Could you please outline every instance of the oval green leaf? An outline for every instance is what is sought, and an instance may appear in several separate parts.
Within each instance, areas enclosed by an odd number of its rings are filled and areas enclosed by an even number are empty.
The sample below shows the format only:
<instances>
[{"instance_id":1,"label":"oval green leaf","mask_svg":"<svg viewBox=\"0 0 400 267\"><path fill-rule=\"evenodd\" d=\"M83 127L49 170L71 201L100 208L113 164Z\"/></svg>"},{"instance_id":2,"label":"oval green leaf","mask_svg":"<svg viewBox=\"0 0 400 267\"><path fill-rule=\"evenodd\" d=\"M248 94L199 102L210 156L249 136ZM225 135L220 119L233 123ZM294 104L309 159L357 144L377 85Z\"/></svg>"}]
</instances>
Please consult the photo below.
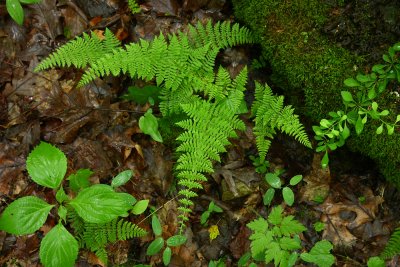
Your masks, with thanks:
<instances>
[{"instance_id":1,"label":"oval green leaf","mask_svg":"<svg viewBox=\"0 0 400 267\"><path fill-rule=\"evenodd\" d=\"M166 266L168 266L171 260L172 252L171 248L170 247L166 247L166 248L163 253L163 264Z\"/></svg>"},{"instance_id":2,"label":"oval green leaf","mask_svg":"<svg viewBox=\"0 0 400 267\"><path fill-rule=\"evenodd\" d=\"M178 246L182 245L186 242L187 238L185 236L181 235L175 235L173 236L169 238L168 237L167 244L169 246Z\"/></svg>"},{"instance_id":3,"label":"oval green leaf","mask_svg":"<svg viewBox=\"0 0 400 267\"><path fill-rule=\"evenodd\" d=\"M364 124L362 119L359 115L358 118L356 122L355 128L357 135L361 134L362 130L363 132Z\"/></svg>"},{"instance_id":4,"label":"oval green leaf","mask_svg":"<svg viewBox=\"0 0 400 267\"><path fill-rule=\"evenodd\" d=\"M266 179L267 183L273 187L278 189L281 188L281 182L280 178L276 175L272 173L267 173L265 176L265 181Z\"/></svg>"},{"instance_id":5,"label":"oval green leaf","mask_svg":"<svg viewBox=\"0 0 400 267\"><path fill-rule=\"evenodd\" d=\"M51 205L37 197L33 196L27 196L18 199L13 202L5 209L0 218L0 229L9 233L17 235L31 234L38 230L45 222L50 211L55 205Z\"/></svg>"},{"instance_id":6,"label":"oval green leaf","mask_svg":"<svg viewBox=\"0 0 400 267\"><path fill-rule=\"evenodd\" d=\"M142 214L146 209L149 203L149 200L141 200L137 202L134 207L133 207L131 212L136 215Z\"/></svg>"},{"instance_id":7,"label":"oval green leaf","mask_svg":"<svg viewBox=\"0 0 400 267\"><path fill-rule=\"evenodd\" d=\"M297 175L293 177L290 179L290 185L291 185L293 186L298 184L302 179L303 178L302 175Z\"/></svg>"},{"instance_id":8,"label":"oval green leaf","mask_svg":"<svg viewBox=\"0 0 400 267\"><path fill-rule=\"evenodd\" d=\"M344 80L344 84L349 87L355 87L360 86L360 83L356 80L352 78L347 78L349 79Z\"/></svg>"},{"instance_id":9,"label":"oval green leaf","mask_svg":"<svg viewBox=\"0 0 400 267\"><path fill-rule=\"evenodd\" d=\"M200 219L201 224L205 224L207 221L211 213L209 213L211 212L207 210L205 211L201 214L201 219L200 217L201 221Z\"/></svg>"},{"instance_id":10,"label":"oval green leaf","mask_svg":"<svg viewBox=\"0 0 400 267\"><path fill-rule=\"evenodd\" d=\"M155 141L159 142L163 142L163 141L158 129L158 122L156 117L152 114L152 110L150 108L139 120L139 127L144 134L147 134L151 136Z\"/></svg>"},{"instance_id":11,"label":"oval green leaf","mask_svg":"<svg viewBox=\"0 0 400 267\"><path fill-rule=\"evenodd\" d=\"M284 187L282 190L282 192L283 198L287 205L292 206L294 202L294 194L292 190L288 187Z\"/></svg>"},{"instance_id":12,"label":"oval green leaf","mask_svg":"<svg viewBox=\"0 0 400 267\"><path fill-rule=\"evenodd\" d=\"M20 0L6 0L6 8L9 14L15 22L16 22L20 25L24 24L23 23L24 17L24 12L21 3L18 1Z\"/></svg>"},{"instance_id":13,"label":"oval green leaf","mask_svg":"<svg viewBox=\"0 0 400 267\"><path fill-rule=\"evenodd\" d=\"M164 239L162 237L158 237L150 243L149 247L147 249L146 254L150 256L152 256L156 254L161 250L164 245Z\"/></svg>"},{"instance_id":14,"label":"oval green leaf","mask_svg":"<svg viewBox=\"0 0 400 267\"><path fill-rule=\"evenodd\" d=\"M246 266L247 262L249 261L251 257L251 253L249 252L247 252L241 256L238 262L238 267L241 267Z\"/></svg>"},{"instance_id":15,"label":"oval green leaf","mask_svg":"<svg viewBox=\"0 0 400 267\"><path fill-rule=\"evenodd\" d=\"M263 196L263 204L266 206L270 205L270 204L272 201L274 197L275 191L275 189L273 188L269 188Z\"/></svg>"},{"instance_id":16,"label":"oval green leaf","mask_svg":"<svg viewBox=\"0 0 400 267\"><path fill-rule=\"evenodd\" d=\"M160 236L162 233L162 228L159 220L156 214L153 214L152 217L152 225L151 223L153 231L156 236Z\"/></svg>"},{"instance_id":17,"label":"oval green leaf","mask_svg":"<svg viewBox=\"0 0 400 267\"><path fill-rule=\"evenodd\" d=\"M118 217L124 217L128 216L127 211L133 207L128 203L126 196L122 196L114 191L111 186L101 184L97 184L83 190L78 194L76 198L71 201L70 204L76 211L80 217L82 217L85 221L95 223L105 223L110 221Z\"/></svg>"},{"instance_id":18,"label":"oval green leaf","mask_svg":"<svg viewBox=\"0 0 400 267\"><path fill-rule=\"evenodd\" d=\"M378 134L378 135L382 133L383 131L383 124L381 124L376 130L376 134Z\"/></svg>"},{"instance_id":19,"label":"oval green leaf","mask_svg":"<svg viewBox=\"0 0 400 267\"><path fill-rule=\"evenodd\" d=\"M341 95L344 101L347 102L354 102L353 98L351 93L347 91L341 91Z\"/></svg>"},{"instance_id":20,"label":"oval green leaf","mask_svg":"<svg viewBox=\"0 0 400 267\"><path fill-rule=\"evenodd\" d=\"M131 170L125 170L117 175L117 176L112 179L111 186L115 188L123 185L130 180L133 175L133 171Z\"/></svg>"},{"instance_id":21,"label":"oval green leaf","mask_svg":"<svg viewBox=\"0 0 400 267\"><path fill-rule=\"evenodd\" d=\"M327 152L326 152L321 161L321 164L322 168L326 168L328 166L329 162L329 157Z\"/></svg>"},{"instance_id":22,"label":"oval green leaf","mask_svg":"<svg viewBox=\"0 0 400 267\"><path fill-rule=\"evenodd\" d=\"M40 259L44 266L49 267L73 267L77 258L79 249L77 240L70 234L62 224L58 224L50 231L46 235L41 242L39 255Z\"/></svg>"},{"instance_id":23,"label":"oval green leaf","mask_svg":"<svg viewBox=\"0 0 400 267\"><path fill-rule=\"evenodd\" d=\"M41 142L38 146L34 148L29 155L26 162L26 167L29 174L33 181L40 185L54 189L59 187L66 173L67 167L67 159L63 152L57 148L45 142Z\"/></svg>"}]
</instances>

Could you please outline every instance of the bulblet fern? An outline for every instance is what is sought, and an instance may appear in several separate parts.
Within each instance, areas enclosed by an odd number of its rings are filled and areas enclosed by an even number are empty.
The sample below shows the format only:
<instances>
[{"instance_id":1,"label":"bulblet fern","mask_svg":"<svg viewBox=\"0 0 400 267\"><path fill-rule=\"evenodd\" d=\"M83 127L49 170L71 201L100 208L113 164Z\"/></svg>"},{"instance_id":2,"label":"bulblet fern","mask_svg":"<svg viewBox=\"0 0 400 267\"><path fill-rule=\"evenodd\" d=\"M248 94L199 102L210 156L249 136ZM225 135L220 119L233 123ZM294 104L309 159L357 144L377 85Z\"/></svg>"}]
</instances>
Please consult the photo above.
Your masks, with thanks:
<instances>
[{"instance_id":1,"label":"bulblet fern","mask_svg":"<svg viewBox=\"0 0 400 267\"><path fill-rule=\"evenodd\" d=\"M297 115L294 114L294 109L290 106L284 106L284 96L274 96L271 89L268 85L263 86L256 82L255 99L252 106L252 111L254 118L255 125L254 129L254 133L256 137L256 142L260 157L262 161L265 160L266 155L271 144L271 140L276 135L276 129L293 137L302 144L310 148L312 147L304 128L304 127L299 120Z\"/></svg>"}]
</instances>

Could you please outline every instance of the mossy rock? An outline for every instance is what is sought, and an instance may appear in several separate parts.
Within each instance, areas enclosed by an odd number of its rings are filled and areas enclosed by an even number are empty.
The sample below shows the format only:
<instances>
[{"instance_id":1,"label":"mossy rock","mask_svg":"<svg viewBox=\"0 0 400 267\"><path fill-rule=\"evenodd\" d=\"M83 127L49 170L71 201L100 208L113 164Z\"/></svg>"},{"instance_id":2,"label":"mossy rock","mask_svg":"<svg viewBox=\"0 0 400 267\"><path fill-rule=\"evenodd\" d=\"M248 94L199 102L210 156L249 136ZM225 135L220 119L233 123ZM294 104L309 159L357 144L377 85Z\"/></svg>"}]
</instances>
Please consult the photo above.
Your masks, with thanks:
<instances>
[{"instance_id":1,"label":"mossy rock","mask_svg":"<svg viewBox=\"0 0 400 267\"><path fill-rule=\"evenodd\" d=\"M274 84L282 88L289 101L296 106L301 113L307 116L316 124L323 118L328 118L328 112L344 109L339 91L344 90L343 82L346 78L353 77L359 72L361 73L373 66L365 66L365 58L341 47L329 40L322 30L324 25L333 6L332 1L308 0L292 0L288 1L274 0L232 0L236 17L247 25L260 37L263 55L270 65L273 73L271 78ZM384 134L375 135L376 124L369 122L361 135L357 137L354 131L348 143L351 150L360 152L376 160L382 172L388 180L394 182L400 189L400 135L397 131L392 137ZM381 108L390 110L393 115L397 113L394 103L394 96L390 94L384 94L378 102ZM382 53L387 52L385 47Z\"/></svg>"}]
</instances>

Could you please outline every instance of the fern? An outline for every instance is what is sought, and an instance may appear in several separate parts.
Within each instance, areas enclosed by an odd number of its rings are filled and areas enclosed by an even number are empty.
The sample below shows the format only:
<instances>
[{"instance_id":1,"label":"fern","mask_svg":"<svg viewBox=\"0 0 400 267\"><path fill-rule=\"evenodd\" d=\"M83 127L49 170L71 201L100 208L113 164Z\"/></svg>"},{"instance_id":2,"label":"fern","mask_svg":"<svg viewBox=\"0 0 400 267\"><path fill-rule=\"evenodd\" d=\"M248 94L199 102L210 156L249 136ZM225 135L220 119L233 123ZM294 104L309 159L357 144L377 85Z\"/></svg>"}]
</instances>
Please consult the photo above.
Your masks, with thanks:
<instances>
[{"instance_id":1,"label":"fern","mask_svg":"<svg viewBox=\"0 0 400 267\"><path fill-rule=\"evenodd\" d=\"M120 42L113 34L110 30L106 29L103 39L100 39L93 31L90 36L84 32L83 37L78 37L59 48L47 58L40 63L35 69L35 71L40 71L58 66L61 67L66 67L73 66L77 68L82 68L93 63L120 46Z\"/></svg>"},{"instance_id":2,"label":"fern","mask_svg":"<svg viewBox=\"0 0 400 267\"><path fill-rule=\"evenodd\" d=\"M387 259L392 257L400 253L400 228L397 228L393 233L390 238L383 251L379 256L380 257L384 259Z\"/></svg>"},{"instance_id":3,"label":"fern","mask_svg":"<svg viewBox=\"0 0 400 267\"><path fill-rule=\"evenodd\" d=\"M136 0L128 0L128 6L132 13L133 14L140 13L140 9L141 10Z\"/></svg>"},{"instance_id":4,"label":"fern","mask_svg":"<svg viewBox=\"0 0 400 267\"><path fill-rule=\"evenodd\" d=\"M300 122L297 115L293 114L294 110L291 106L284 106L284 96L274 96L271 89L268 85L263 86L257 83L256 82L255 100L252 106L252 112L255 117L254 122L255 122L254 133L256 137L256 143L259 151L260 159L264 161L270 146L271 140L275 135L277 130L292 136L302 144L310 148L311 148L311 144L305 131L304 132L304 127Z\"/></svg>"}]
</instances>

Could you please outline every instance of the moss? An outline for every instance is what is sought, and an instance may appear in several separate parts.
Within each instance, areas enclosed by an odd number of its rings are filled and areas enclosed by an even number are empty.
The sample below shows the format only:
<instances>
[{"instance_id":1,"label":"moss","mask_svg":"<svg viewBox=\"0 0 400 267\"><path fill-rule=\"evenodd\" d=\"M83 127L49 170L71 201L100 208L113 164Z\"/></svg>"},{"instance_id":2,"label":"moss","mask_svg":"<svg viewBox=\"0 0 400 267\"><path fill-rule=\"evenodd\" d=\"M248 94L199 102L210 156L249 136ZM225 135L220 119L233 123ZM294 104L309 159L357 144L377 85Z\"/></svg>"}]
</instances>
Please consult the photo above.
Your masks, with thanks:
<instances>
[{"instance_id":1,"label":"moss","mask_svg":"<svg viewBox=\"0 0 400 267\"><path fill-rule=\"evenodd\" d=\"M264 56L270 63L273 74L271 78L275 84L283 89L288 99L315 123L321 119L327 117L328 112L343 109L340 93L343 88L343 80L356 75L356 71L363 71L363 58L331 42L321 31L330 9L329 5L318 0L233 0L235 15L249 26L260 38ZM392 136L374 134L377 126L369 125L361 136L350 139L349 146L352 150L360 152L376 160L383 174L390 180L400 186L400 176L398 169L400 162L400 135L397 133ZM385 107L382 103L390 103L389 98L380 102L380 107Z\"/></svg>"}]
</instances>

